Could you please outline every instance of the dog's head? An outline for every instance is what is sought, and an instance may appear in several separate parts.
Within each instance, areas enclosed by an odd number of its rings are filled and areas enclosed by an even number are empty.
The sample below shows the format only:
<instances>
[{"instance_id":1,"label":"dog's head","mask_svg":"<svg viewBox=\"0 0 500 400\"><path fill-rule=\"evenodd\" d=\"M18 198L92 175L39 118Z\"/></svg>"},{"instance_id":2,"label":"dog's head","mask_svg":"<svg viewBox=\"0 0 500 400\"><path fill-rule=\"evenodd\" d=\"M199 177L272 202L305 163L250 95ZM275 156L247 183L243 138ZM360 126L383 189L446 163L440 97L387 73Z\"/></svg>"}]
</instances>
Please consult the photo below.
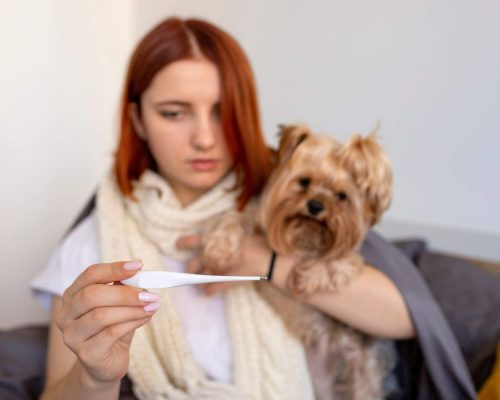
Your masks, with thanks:
<instances>
[{"instance_id":1,"label":"dog's head","mask_svg":"<svg viewBox=\"0 0 500 400\"><path fill-rule=\"evenodd\" d=\"M278 163L262 195L261 204L258 215L259 223L266 234L271 247L281 254L299 254L314 258L320 258L324 256L337 257L354 248L360 243L369 228L378 221L384 210L389 207L391 196L392 173L388 158L377 143L373 133L366 138L356 135L344 145L329 136L314 135L308 127L297 125L281 126L281 135L278 153Z\"/></svg>"}]
</instances>

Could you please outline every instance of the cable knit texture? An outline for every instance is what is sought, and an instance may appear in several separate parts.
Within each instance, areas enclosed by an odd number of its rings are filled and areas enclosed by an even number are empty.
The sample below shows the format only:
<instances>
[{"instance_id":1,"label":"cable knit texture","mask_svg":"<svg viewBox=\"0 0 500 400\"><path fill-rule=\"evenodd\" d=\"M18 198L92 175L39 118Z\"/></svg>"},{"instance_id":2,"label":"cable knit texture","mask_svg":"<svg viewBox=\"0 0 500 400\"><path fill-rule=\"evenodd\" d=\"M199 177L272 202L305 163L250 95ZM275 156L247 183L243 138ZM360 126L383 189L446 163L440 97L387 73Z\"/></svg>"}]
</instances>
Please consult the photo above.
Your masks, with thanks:
<instances>
[{"instance_id":1,"label":"cable knit texture","mask_svg":"<svg viewBox=\"0 0 500 400\"><path fill-rule=\"evenodd\" d=\"M168 289L159 290L162 305L150 322L136 331L131 345L129 374L134 384L134 392L139 399L259 399L272 400L276 399L305 400L314 398L313 389L306 363L304 350L299 340L289 333L278 314L258 295L253 282L226 291L225 298L233 361L233 384L228 384L209 380L195 361L184 334L181 321ZM234 208L236 204L236 193L230 190L235 185L235 176L231 174L215 187L184 209L163 177L147 170L134 185L134 193L137 203L123 197L111 172L104 180L98 192L97 209L100 249L104 262L133 259L141 259L144 264L144 270L160 270L162 254L168 255L182 261L187 260L192 254L175 249L175 242L181 236L197 232L206 221L220 213Z\"/></svg>"}]
</instances>

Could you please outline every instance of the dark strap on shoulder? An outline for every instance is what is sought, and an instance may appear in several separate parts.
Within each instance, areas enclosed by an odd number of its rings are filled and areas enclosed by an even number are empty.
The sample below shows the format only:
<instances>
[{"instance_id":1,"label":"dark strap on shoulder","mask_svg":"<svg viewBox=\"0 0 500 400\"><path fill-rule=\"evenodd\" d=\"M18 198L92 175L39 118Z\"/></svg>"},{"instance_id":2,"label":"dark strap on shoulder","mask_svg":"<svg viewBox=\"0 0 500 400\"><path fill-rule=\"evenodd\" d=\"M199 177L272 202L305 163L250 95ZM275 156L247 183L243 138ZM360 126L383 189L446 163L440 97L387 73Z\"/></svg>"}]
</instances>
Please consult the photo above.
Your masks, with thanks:
<instances>
[{"instance_id":1,"label":"dark strap on shoulder","mask_svg":"<svg viewBox=\"0 0 500 400\"><path fill-rule=\"evenodd\" d=\"M97 191L94 191L94 192L91 196L87 201L82 209L79 213L77 217L73 222L70 227L65 233L63 237L64 238L65 237L73 230L86 218L91 214L95 207L96 203L96 201Z\"/></svg>"}]
</instances>

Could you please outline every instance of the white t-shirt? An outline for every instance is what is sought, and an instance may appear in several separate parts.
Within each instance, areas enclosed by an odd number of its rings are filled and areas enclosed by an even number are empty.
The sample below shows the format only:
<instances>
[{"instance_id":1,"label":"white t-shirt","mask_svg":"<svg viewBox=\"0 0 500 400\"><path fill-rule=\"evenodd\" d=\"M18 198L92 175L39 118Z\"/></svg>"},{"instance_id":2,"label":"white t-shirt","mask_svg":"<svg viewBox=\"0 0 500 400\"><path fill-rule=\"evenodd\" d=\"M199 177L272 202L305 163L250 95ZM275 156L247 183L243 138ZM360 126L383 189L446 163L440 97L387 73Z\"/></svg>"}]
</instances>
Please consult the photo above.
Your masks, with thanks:
<instances>
[{"instance_id":1,"label":"white t-shirt","mask_svg":"<svg viewBox=\"0 0 500 400\"><path fill-rule=\"evenodd\" d=\"M232 360L229 334L225 314L224 294L220 293L212 296L205 296L196 285L169 289L182 321L187 341L198 364L205 372L209 378L222 382L230 383L232 379ZM31 281L30 286L37 298L47 310L50 309L52 295L61 296L67 287L71 285L81 272L89 266L100 262L100 256L97 235L96 219L93 212L73 230L69 234L58 247L43 270ZM167 270L177 272L185 272L185 264L164 255L163 260L163 267Z\"/></svg>"}]
</instances>

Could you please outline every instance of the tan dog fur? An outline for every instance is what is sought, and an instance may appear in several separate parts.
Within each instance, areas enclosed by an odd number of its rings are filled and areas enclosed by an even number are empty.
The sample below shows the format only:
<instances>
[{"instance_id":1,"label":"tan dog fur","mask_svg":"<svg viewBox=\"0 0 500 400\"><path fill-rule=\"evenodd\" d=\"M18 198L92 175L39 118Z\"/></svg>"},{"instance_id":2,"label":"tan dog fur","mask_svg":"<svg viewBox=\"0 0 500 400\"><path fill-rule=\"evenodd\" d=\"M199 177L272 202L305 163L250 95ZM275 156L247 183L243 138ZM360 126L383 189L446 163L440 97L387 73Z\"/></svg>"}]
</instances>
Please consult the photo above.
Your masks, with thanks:
<instances>
[{"instance_id":1,"label":"tan dog fur","mask_svg":"<svg viewBox=\"0 0 500 400\"><path fill-rule=\"evenodd\" d=\"M209 228L204 238L204 258L205 272L222 273L228 266L237 265L241 256L241 245L244 235L262 231L270 246L279 255L295 255L299 261L290 273L287 284L291 294L304 297L316 292L337 290L360 272L366 264L357 251L369 228L376 224L391 202L392 171L389 160L372 134L365 138L357 135L344 144L328 136L315 135L305 125L282 126L277 165L258 203L251 204L244 213L233 212L224 215ZM259 291L280 314L290 330L304 342L316 393L318 399L345 399L360 400L384 398L392 385L387 379L396 359L391 343L367 336L327 316L267 284L258 284Z\"/></svg>"}]
</instances>

